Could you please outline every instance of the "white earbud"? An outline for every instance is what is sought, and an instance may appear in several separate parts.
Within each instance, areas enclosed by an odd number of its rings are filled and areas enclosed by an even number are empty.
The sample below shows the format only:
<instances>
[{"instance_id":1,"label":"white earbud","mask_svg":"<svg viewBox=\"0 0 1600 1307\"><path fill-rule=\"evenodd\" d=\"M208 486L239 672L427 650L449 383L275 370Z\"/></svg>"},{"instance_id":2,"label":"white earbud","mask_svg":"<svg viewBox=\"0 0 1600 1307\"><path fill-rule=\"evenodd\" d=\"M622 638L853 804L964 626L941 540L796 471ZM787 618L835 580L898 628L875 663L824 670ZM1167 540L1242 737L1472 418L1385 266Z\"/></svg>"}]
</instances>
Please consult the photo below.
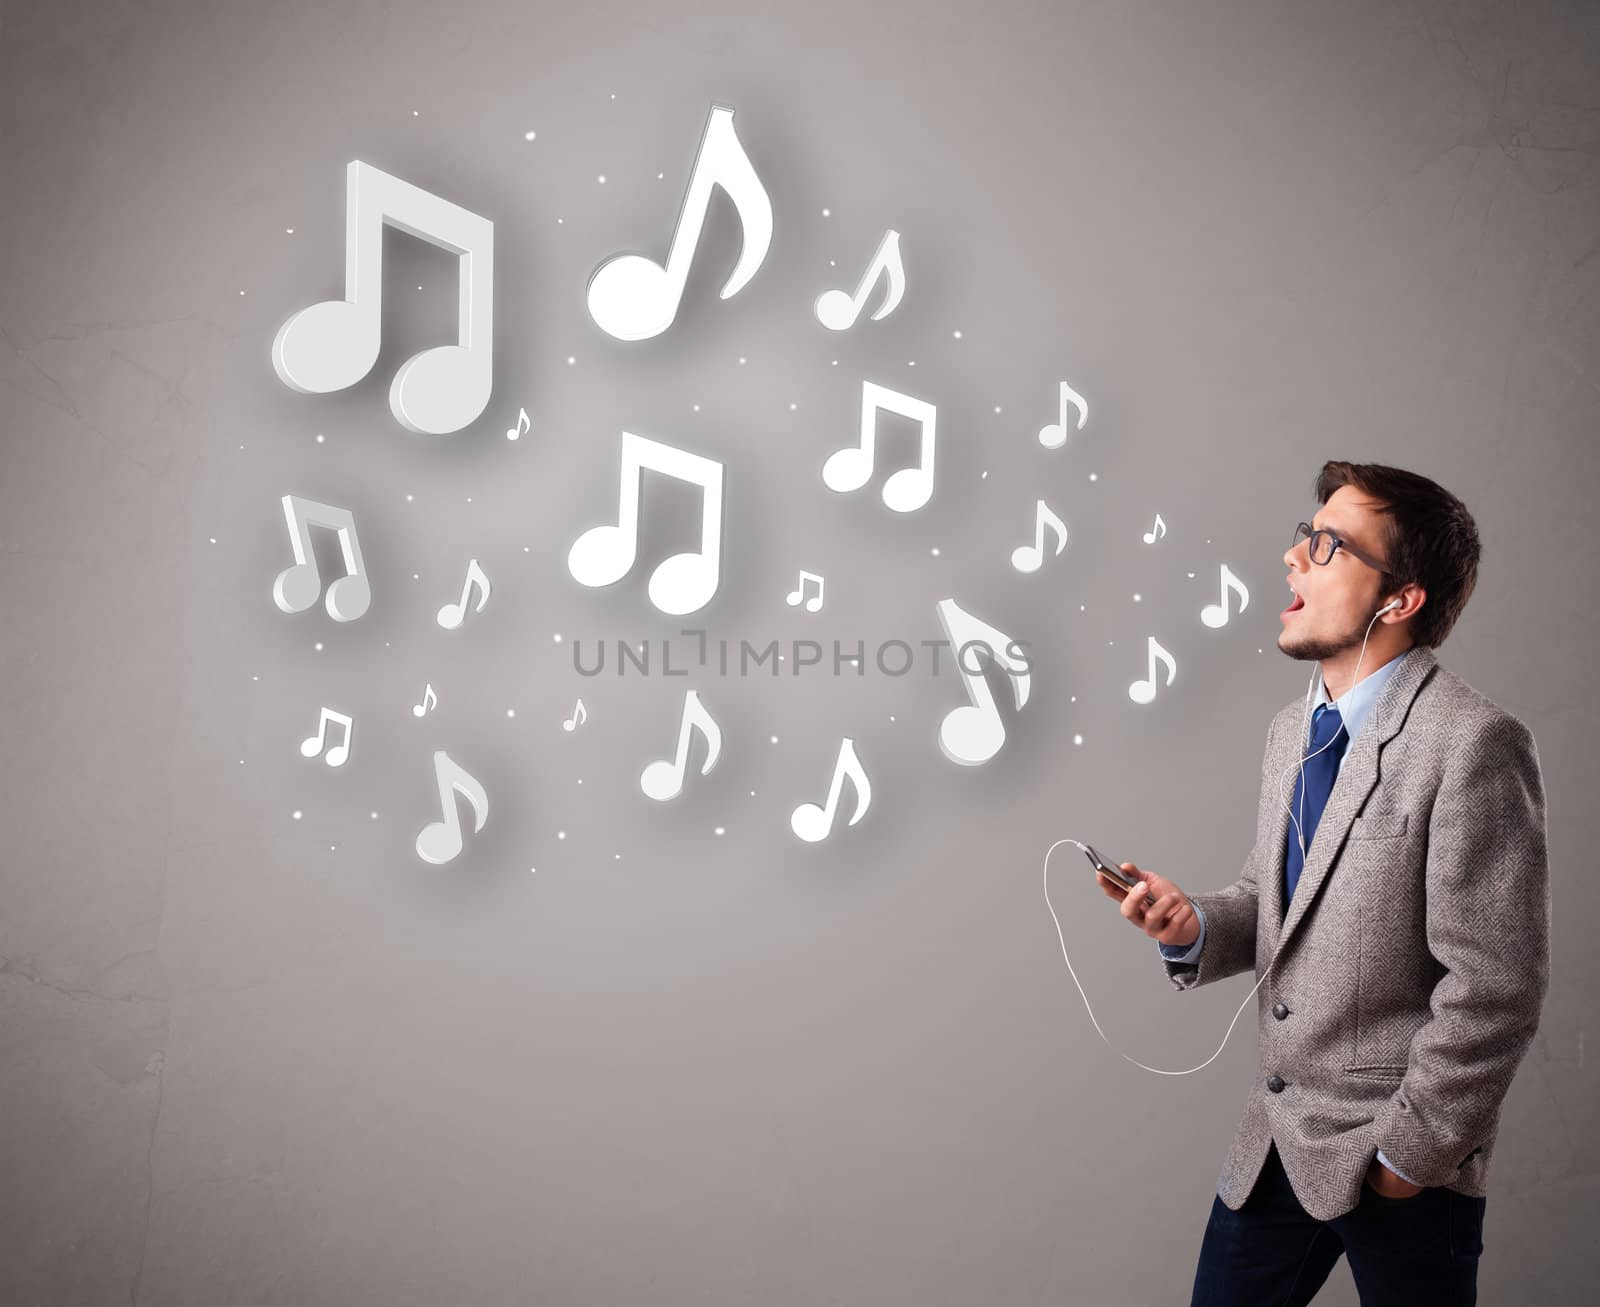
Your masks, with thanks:
<instances>
[{"instance_id":1,"label":"white earbud","mask_svg":"<svg viewBox=\"0 0 1600 1307\"><path fill-rule=\"evenodd\" d=\"M1397 599L1392 601L1382 608L1378 609L1376 616L1388 611L1402 606L1403 600Z\"/></svg>"}]
</instances>

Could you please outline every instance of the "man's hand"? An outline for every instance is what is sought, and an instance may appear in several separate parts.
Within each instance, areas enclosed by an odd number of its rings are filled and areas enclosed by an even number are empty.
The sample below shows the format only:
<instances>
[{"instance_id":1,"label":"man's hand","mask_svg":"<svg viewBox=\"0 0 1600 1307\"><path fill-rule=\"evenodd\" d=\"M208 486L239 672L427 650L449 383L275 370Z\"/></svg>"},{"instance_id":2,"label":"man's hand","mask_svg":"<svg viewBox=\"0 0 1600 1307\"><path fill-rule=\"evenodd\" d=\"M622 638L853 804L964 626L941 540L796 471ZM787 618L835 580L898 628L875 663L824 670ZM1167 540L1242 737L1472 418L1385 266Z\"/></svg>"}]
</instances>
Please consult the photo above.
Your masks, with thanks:
<instances>
[{"instance_id":1,"label":"man's hand","mask_svg":"<svg viewBox=\"0 0 1600 1307\"><path fill-rule=\"evenodd\" d=\"M1121 870L1134 876L1139 882L1130 892L1100 872L1096 872L1097 881L1107 896L1121 900L1121 914L1152 938L1163 944L1186 946L1194 944L1199 934L1199 923L1193 907L1186 895L1168 879L1148 871L1142 871L1132 862L1118 864ZM1155 900L1154 905L1145 903L1147 894Z\"/></svg>"},{"instance_id":2,"label":"man's hand","mask_svg":"<svg viewBox=\"0 0 1600 1307\"><path fill-rule=\"evenodd\" d=\"M1365 1178L1367 1185L1383 1196L1393 1198L1408 1198L1420 1193L1423 1187L1411 1183L1389 1169L1374 1156Z\"/></svg>"}]
</instances>

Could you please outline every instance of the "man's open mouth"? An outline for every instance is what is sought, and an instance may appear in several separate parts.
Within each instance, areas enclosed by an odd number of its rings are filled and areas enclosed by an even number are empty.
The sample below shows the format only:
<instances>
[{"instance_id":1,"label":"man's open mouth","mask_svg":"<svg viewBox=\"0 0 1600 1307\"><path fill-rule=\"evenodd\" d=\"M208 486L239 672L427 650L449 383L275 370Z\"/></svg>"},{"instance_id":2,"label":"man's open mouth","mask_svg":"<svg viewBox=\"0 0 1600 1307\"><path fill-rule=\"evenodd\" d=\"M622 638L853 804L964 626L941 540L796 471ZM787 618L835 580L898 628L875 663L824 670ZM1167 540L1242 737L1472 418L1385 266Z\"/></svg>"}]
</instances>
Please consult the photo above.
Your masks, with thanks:
<instances>
[{"instance_id":1,"label":"man's open mouth","mask_svg":"<svg viewBox=\"0 0 1600 1307\"><path fill-rule=\"evenodd\" d=\"M1285 614L1296 612L1304 608L1305 604L1303 597L1295 592L1291 604L1282 611Z\"/></svg>"}]
</instances>

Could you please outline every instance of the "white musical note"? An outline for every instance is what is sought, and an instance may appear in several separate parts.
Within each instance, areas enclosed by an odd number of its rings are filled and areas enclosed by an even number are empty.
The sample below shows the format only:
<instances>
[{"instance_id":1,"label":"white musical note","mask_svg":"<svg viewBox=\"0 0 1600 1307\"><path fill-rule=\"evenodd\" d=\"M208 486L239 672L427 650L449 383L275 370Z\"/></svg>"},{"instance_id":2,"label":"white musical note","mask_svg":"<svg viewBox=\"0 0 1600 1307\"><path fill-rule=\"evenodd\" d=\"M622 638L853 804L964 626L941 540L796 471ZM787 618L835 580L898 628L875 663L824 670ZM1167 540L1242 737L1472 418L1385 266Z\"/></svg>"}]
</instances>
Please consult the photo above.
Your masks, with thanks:
<instances>
[{"instance_id":1,"label":"white musical note","mask_svg":"<svg viewBox=\"0 0 1600 1307\"><path fill-rule=\"evenodd\" d=\"M647 467L704 489L700 550L671 555L655 568L648 583L649 598L660 612L681 617L704 606L716 591L719 582L723 508L723 466L718 462L624 430L622 437L618 524L591 527L572 544L568 559L569 573L581 584L591 587L609 586L626 575L635 562L638 542L638 512L642 471Z\"/></svg>"},{"instance_id":2,"label":"white musical note","mask_svg":"<svg viewBox=\"0 0 1600 1307\"><path fill-rule=\"evenodd\" d=\"M886 479L881 493L883 501L893 511L910 512L929 502L933 488L936 420L936 405L871 382L863 381L859 446L837 450L825 461L822 473L824 484L835 492L846 493L860 489L870 478L874 469L877 414L882 410L912 419L920 424L920 455L918 466L898 470Z\"/></svg>"},{"instance_id":3,"label":"white musical note","mask_svg":"<svg viewBox=\"0 0 1600 1307\"><path fill-rule=\"evenodd\" d=\"M972 703L950 710L940 725L940 748L946 758L960 765L983 765L996 755L1006 739L1005 727L980 665L976 672L967 666L965 655L968 648L976 646L1009 675L1016 710L1024 708L1031 690L1031 674L1026 660L1016 642L1005 633L962 610L953 599L943 599L937 605L939 619L955 655L956 665Z\"/></svg>"},{"instance_id":4,"label":"white musical note","mask_svg":"<svg viewBox=\"0 0 1600 1307\"><path fill-rule=\"evenodd\" d=\"M1087 401L1063 380L1060 384L1059 411L1059 422L1042 426L1038 437L1041 444L1050 449L1060 448L1066 440L1067 411L1069 404L1078 410L1077 429L1083 429L1087 416Z\"/></svg>"},{"instance_id":5,"label":"white musical note","mask_svg":"<svg viewBox=\"0 0 1600 1307\"><path fill-rule=\"evenodd\" d=\"M509 441L515 441L530 429L530 422L525 407L519 409L519 414L516 426L512 428L507 428L506 437Z\"/></svg>"},{"instance_id":6,"label":"white musical note","mask_svg":"<svg viewBox=\"0 0 1600 1307\"><path fill-rule=\"evenodd\" d=\"M706 756L700 768L700 775L708 774L720 755L722 736L719 725L703 706L696 691L690 690L686 692L681 719L675 760L660 759L650 762L641 773L640 782L643 793L650 798L662 801L668 800L680 793L684 780L691 729L699 729L707 744Z\"/></svg>"},{"instance_id":7,"label":"white musical note","mask_svg":"<svg viewBox=\"0 0 1600 1307\"><path fill-rule=\"evenodd\" d=\"M438 610L437 619L439 625L448 630L458 629L462 625L467 609L467 601L473 585L480 587L480 596L473 610L480 613L488 601L493 587L475 558L469 561L460 601L446 604Z\"/></svg>"},{"instance_id":8,"label":"white musical note","mask_svg":"<svg viewBox=\"0 0 1600 1307\"><path fill-rule=\"evenodd\" d=\"M421 350L401 365L390 386L390 407L397 421L418 434L446 434L463 428L483 413L491 394L493 363L493 222L358 160L347 164L345 299L319 302L294 314L279 329L272 348L273 367L284 384L301 393L325 393L347 388L366 376L378 358L381 337L383 225L388 224L459 256L458 343Z\"/></svg>"},{"instance_id":9,"label":"white musical note","mask_svg":"<svg viewBox=\"0 0 1600 1307\"><path fill-rule=\"evenodd\" d=\"M840 289L831 289L820 295L815 302L815 313L819 321L830 330L841 331L848 329L856 320L869 290L880 275L886 275L887 283L884 301L871 316L873 321L881 320L896 308L905 291L905 274L900 252L898 231L888 229L858 285L853 296Z\"/></svg>"},{"instance_id":10,"label":"white musical note","mask_svg":"<svg viewBox=\"0 0 1600 1307\"><path fill-rule=\"evenodd\" d=\"M587 720L588 714L581 697L577 701L573 717L563 721L563 729L570 732Z\"/></svg>"},{"instance_id":11,"label":"white musical note","mask_svg":"<svg viewBox=\"0 0 1600 1307\"><path fill-rule=\"evenodd\" d=\"M1157 511L1152 530L1143 534L1143 541L1148 544L1153 543L1167 533L1167 527L1161 514Z\"/></svg>"},{"instance_id":12,"label":"white musical note","mask_svg":"<svg viewBox=\"0 0 1600 1307\"><path fill-rule=\"evenodd\" d=\"M1013 567L1020 572L1031 573L1041 568L1044 555L1043 542L1045 527L1048 523L1056 535L1056 544L1053 556L1059 556L1066 546L1068 536L1066 525L1047 505L1042 498L1037 501L1035 539L1032 545L1019 546L1012 552L1011 559Z\"/></svg>"},{"instance_id":13,"label":"white musical note","mask_svg":"<svg viewBox=\"0 0 1600 1307\"><path fill-rule=\"evenodd\" d=\"M285 613L299 613L314 604L323 587L311 542L310 527L314 525L337 531L347 576L336 579L327 588L325 606L332 619L342 622L356 620L368 610L371 598L370 580L366 574L353 514L349 510L286 494L281 499L296 562L276 577L273 589L274 602Z\"/></svg>"},{"instance_id":14,"label":"white musical note","mask_svg":"<svg viewBox=\"0 0 1600 1307\"><path fill-rule=\"evenodd\" d=\"M460 793L471 805L475 818L474 832L480 832L486 823L489 807L488 793L479 781L441 750L432 754L443 820L427 824L419 833L415 842L416 852L421 859L433 865L448 863L462 851L463 840L455 794Z\"/></svg>"},{"instance_id":15,"label":"white musical note","mask_svg":"<svg viewBox=\"0 0 1600 1307\"><path fill-rule=\"evenodd\" d=\"M1201 618L1205 625L1214 629L1225 626L1229 619L1229 611L1227 603L1227 594L1230 589L1234 590L1240 598L1239 612L1243 612L1248 606L1249 594L1243 582L1233 573L1225 562L1220 567L1220 586L1219 603L1215 605L1208 604L1202 609Z\"/></svg>"},{"instance_id":16,"label":"white musical note","mask_svg":"<svg viewBox=\"0 0 1600 1307\"><path fill-rule=\"evenodd\" d=\"M327 749L324 760L328 767L340 767L349 759L353 724L352 717L322 706L316 735L303 739L300 748L303 757L312 758ZM342 740L329 749L326 745L327 730L330 723L339 725L343 730Z\"/></svg>"},{"instance_id":17,"label":"white musical note","mask_svg":"<svg viewBox=\"0 0 1600 1307\"><path fill-rule=\"evenodd\" d=\"M853 740L844 736L837 757L825 805L821 807L809 802L797 806L791 813L791 828L798 837L808 842L820 842L831 832L844 778L848 776L852 780L856 794L856 808L847 825L853 827L864 815L870 805L872 791L869 779L855 751Z\"/></svg>"},{"instance_id":18,"label":"white musical note","mask_svg":"<svg viewBox=\"0 0 1600 1307\"><path fill-rule=\"evenodd\" d=\"M1151 635L1148 639L1148 679L1137 680L1129 686L1128 695L1135 703L1148 704L1155 699L1157 691L1155 676L1155 665L1158 658L1165 664L1167 670L1166 685L1172 684L1177 668L1175 658Z\"/></svg>"},{"instance_id":19,"label":"white musical note","mask_svg":"<svg viewBox=\"0 0 1600 1307\"><path fill-rule=\"evenodd\" d=\"M735 205L741 223L742 245L738 261L719 294L724 301L742 289L758 270L771 244L773 225L771 200L735 132L732 107L712 106L664 266L638 253L614 256L598 266L587 286L587 302L592 319L606 332L619 340L632 341L657 336L671 324L678 309L714 187L719 185Z\"/></svg>"},{"instance_id":20,"label":"white musical note","mask_svg":"<svg viewBox=\"0 0 1600 1307\"><path fill-rule=\"evenodd\" d=\"M813 613L818 611L822 608L824 601L825 579L820 575L801 569L799 573L799 583L797 589L786 594L786 603L790 606L798 606L804 598L806 610ZM816 582L817 594L805 599L805 591L808 582Z\"/></svg>"},{"instance_id":21,"label":"white musical note","mask_svg":"<svg viewBox=\"0 0 1600 1307\"><path fill-rule=\"evenodd\" d=\"M437 706L437 697L430 683L425 683L425 691L422 701L412 707L413 716L417 718L423 718L432 708Z\"/></svg>"}]
</instances>

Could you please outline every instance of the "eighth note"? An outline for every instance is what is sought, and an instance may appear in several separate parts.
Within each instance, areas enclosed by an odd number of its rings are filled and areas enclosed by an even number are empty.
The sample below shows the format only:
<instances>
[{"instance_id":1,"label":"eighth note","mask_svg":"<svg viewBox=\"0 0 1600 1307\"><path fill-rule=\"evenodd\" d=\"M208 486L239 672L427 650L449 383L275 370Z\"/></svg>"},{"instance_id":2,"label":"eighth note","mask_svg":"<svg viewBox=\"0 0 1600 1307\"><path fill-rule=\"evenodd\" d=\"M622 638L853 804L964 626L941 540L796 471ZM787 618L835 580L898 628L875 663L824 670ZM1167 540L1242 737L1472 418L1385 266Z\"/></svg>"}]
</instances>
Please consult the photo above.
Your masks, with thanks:
<instances>
[{"instance_id":1,"label":"eighth note","mask_svg":"<svg viewBox=\"0 0 1600 1307\"><path fill-rule=\"evenodd\" d=\"M1240 579L1223 562L1220 572L1221 591L1218 604L1205 606L1202 610L1201 617L1204 624L1215 629L1226 625L1229 619L1229 610L1227 602L1228 591L1232 588L1239 597L1240 601L1239 613L1247 608L1249 597L1248 590Z\"/></svg>"},{"instance_id":2,"label":"eighth note","mask_svg":"<svg viewBox=\"0 0 1600 1307\"><path fill-rule=\"evenodd\" d=\"M801 569L799 573L799 584L796 590L789 592L786 596L786 603L790 606L798 606L804 600L806 610L813 613L818 611L823 607L825 579L820 575ZM805 598L807 582L816 582L817 593L809 598Z\"/></svg>"},{"instance_id":3,"label":"eighth note","mask_svg":"<svg viewBox=\"0 0 1600 1307\"><path fill-rule=\"evenodd\" d=\"M899 469L887 478L880 493L886 506L897 512L912 512L928 503L934 486L935 441L937 412L935 404L863 380L859 445L837 450L826 459L822 471L823 483L831 490L845 494L864 487L874 471L877 417L882 410L914 420L920 427L920 454L917 466Z\"/></svg>"},{"instance_id":4,"label":"eighth note","mask_svg":"<svg viewBox=\"0 0 1600 1307\"><path fill-rule=\"evenodd\" d=\"M334 767L342 766L349 758L353 720L350 716L322 707L319 719L317 734L303 740L300 749L303 757L312 758L327 749L324 759L327 766ZM343 727L343 738L331 748L326 747L327 728L331 723Z\"/></svg>"},{"instance_id":5,"label":"eighth note","mask_svg":"<svg viewBox=\"0 0 1600 1307\"><path fill-rule=\"evenodd\" d=\"M489 805L487 792L479 781L441 750L433 754L435 774L443 820L427 824L418 834L415 843L417 855L430 864L439 865L450 861L462 851L463 841L455 796L458 792L467 799L474 813L474 832L481 831L486 823Z\"/></svg>"},{"instance_id":6,"label":"eighth note","mask_svg":"<svg viewBox=\"0 0 1600 1307\"><path fill-rule=\"evenodd\" d=\"M1152 530L1143 534L1142 538L1145 543L1151 544L1166 534L1167 528L1161 514L1157 512Z\"/></svg>"},{"instance_id":7,"label":"eighth note","mask_svg":"<svg viewBox=\"0 0 1600 1307\"><path fill-rule=\"evenodd\" d=\"M1020 572L1031 573L1039 570L1044 557L1043 542L1045 525L1049 524L1057 537L1053 556L1059 556L1064 549L1068 538L1066 525L1047 505L1043 499L1038 499L1036 510L1036 527L1034 544L1016 547L1011 556L1012 566Z\"/></svg>"},{"instance_id":8,"label":"eighth note","mask_svg":"<svg viewBox=\"0 0 1600 1307\"><path fill-rule=\"evenodd\" d=\"M681 792L684 780L691 730L698 729L706 740L707 754L700 768L700 775L708 774L719 758L722 742L720 726L703 706L696 691L690 689L685 695L675 760L660 759L650 762L642 771L640 781L643 794L659 801L671 799Z\"/></svg>"},{"instance_id":9,"label":"eighth note","mask_svg":"<svg viewBox=\"0 0 1600 1307\"><path fill-rule=\"evenodd\" d=\"M570 732L587 720L587 710L580 696L577 701L573 717L563 721L563 729Z\"/></svg>"},{"instance_id":10,"label":"eighth note","mask_svg":"<svg viewBox=\"0 0 1600 1307\"><path fill-rule=\"evenodd\" d=\"M735 131L733 108L712 106L664 265L639 254L622 254L604 261L591 276L587 290L587 302L591 317L600 328L618 340L637 341L661 334L675 319L715 186L721 188L733 202L741 225L742 243L739 257L719 296L726 301L743 288L761 266L772 241L773 213L770 198Z\"/></svg>"},{"instance_id":11,"label":"eighth note","mask_svg":"<svg viewBox=\"0 0 1600 1307\"><path fill-rule=\"evenodd\" d=\"M905 291L905 274L899 247L899 232L889 228L852 296L836 288L820 294L815 303L815 314L821 324L833 331L844 331L855 323L870 288L881 274L886 276L887 286L884 301L871 316L874 321L883 319L898 305Z\"/></svg>"},{"instance_id":12,"label":"eighth note","mask_svg":"<svg viewBox=\"0 0 1600 1307\"><path fill-rule=\"evenodd\" d=\"M1158 657L1167 667L1166 685L1170 686L1174 680L1177 668L1175 658L1151 635L1148 639L1147 649L1149 662L1147 679L1136 680L1129 687L1129 697L1136 703L1149 704L1156 698L1157 684L1155 678L1155 665Z\"/></svg>"},{"instance_id":13,"label":"eighth note","mask_svg":"<svg viewBox=\"0 0 1600 1307\"><path fill-rule=\"evenodd\" d=\"M530 428L530 422L525 407L520 409L517 424L514 428L507 428L506 437L509 441L516 441L520 435L526 433Z\"/></svg>"},{"instance_id":14,"label":"eighth note","mask_svg":"<svg viewBox=\"0 0 1600 1307\"><path fill-rule=\"evenodd\" d=\"M802 803L791 812L791 828L798 837L810 843L820 842L831 832L843 781L847 775L852 780L856 794L856 808L846 825L853 826L864 816L870 805L872 793L869 779L855 751L852 738L844 737L841 743L825 804L822 808L812 803Z\"/></svg>"},{"instance_id":15,"label":"eighth note","mask_svg":"<svg viewBox=\"0 0 1600 1307\"><path fill-rule=\"evenodd\" d=\"M347 622L360 618L371 604L371 587L362 556L353 513L349 510L286 494L281 499L295 562L278 574L273 586L274 601L283 613L298 613L314 605L323 586L310 535L311 526L336 530L347 575L336 579L326 587L325 608L334 621Z\"/></svg>"},{"instance_id":16,"label":"eighth note","mask_svg":"<svg viewBox=\"0 0 1600 1307\"><path fill-rule=\"evenodd\" d=\"M488 578L474 557L469 563L460 601L442 606L437 613L438 624L446 630L458 629L463 623L467 609L468 597L475 583L480 589L480 596L473 612L481 612L489 599L492 587Z\"/></svg>"},{"instance_id":17,"label":"eighth note","mask_svg":"<svg viewBox=\"0 0 1600 1307\"><path fill-rule=\"evenodd\" d=\"M432 708L437 706L437 697L430 683L425 683L425 691L422 701L412 707L413 716L420 719L428 713Z\"/></svg>"},{"instance_id":18,"label":"eighth note","mask_svg":"<svg viewBox=\"0 0 1600 1307\"><path fill-rule=\"evenodd\" d=\"M1069 403L1078 409L1077 429L1083 429L1087 415L1087 402L1067 382L1061 381L1060 386L1059 422L1044 426L1039 433L1039 441L1044 447L1052 449L1063 447L1066 440L1067 410Z\"/></svg>"}]
</instances>

